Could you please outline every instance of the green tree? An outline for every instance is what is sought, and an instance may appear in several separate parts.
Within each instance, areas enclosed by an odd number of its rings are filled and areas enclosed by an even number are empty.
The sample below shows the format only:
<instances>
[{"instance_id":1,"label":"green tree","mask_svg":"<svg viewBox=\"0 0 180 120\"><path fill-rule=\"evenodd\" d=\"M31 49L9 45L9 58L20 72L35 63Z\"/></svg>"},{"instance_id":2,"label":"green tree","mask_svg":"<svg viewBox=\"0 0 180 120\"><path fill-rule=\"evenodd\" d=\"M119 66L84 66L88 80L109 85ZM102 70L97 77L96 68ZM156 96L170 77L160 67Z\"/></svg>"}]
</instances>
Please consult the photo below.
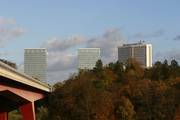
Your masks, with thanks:
<instances>
[{"instance_id":1,"label":"green tree","mask_svg":"<svg viewBox=\"0 0 180 120\"><path fill-rule=\"evenodd\" d=\"M176 60L172 60L170 66L170 73L172 78L176 78L176 77L180 76L180 68L177 61Z\"/></svg>"},{"instance_id":2,"label":"green tree","mask_svg":"<svg viewBox=\"0 0 180 120\"><path fill-rule=\"evenodd\" d=\"M161 72L161 73L162 78L160 79L165 80L169 79L170 75L170 70L168 65L168 61L166 60L165 59L162 65Z\"/></svg>"},{"instance_id":3,"label":"green tree","mask_svg":"<svg viewBox=\"0 0 180 120\"><path fill-rule=\"evenodd\" d=\"M162 77L161 72L162 68L161 70L162 66L162 63L160 61L156 61L158 62L155 62L154 67L153 65L151 79L154 80L160 80Z\"/></svg>"},{"instance_id":4,"label":"green tree","mask_svg":"<svg viewBox=\"0 0 180 120\"><path fill-rule=\"evenodd\" d=\"M179 115L179 111L180 105L179 101L180 95L180 79L179 75L174 78L168 77L172 75L174 70L179 69L178 63L174 60L169 66L166 60L162 63L157 61L152 68L144 70L138 63L137 65L136 62L130 61L126 65L125 70L122 64L118 62L114 63L111 63L105 67L99 62L97 66L92 70L87 70L79 72L76 76L70 78L63 83L57 83L54 87L53 91L49 98L49 104L47 108L47 113L42 109L42 114L48 114L47 119L56 120L131 120L135 119L142 120L172 120ZM129 82L123 83L117 83L116 80L123 80ZM101 72L103 76L99 76ZM122 74L123 77L119 79L120 78ZM144 71L146 73L144 76ZM167 72L169 74L166 76ZM143 77L146 76L146 79Z\"/></svg>"},{"instance_id":5,"label":"green tree","mask_svg":"<svg viewBox=\"0 0 180 120\"><path fill-rule=\"evenodd\" d=\"M100 78L103 78L104 77L103 70L103 64L101 60L98 60L96 63L96 64L93 70L96 75Z\"/></svg>"},{"instance_id":6,"label":"green tree","mask_svg":"<svg viewBox=\"0 0 180 120\"><path fill-rule=\"evenodd\" d=\"M101 60L98 60L96 63L95 67L94 68L95 71L97 72L101 72L103 69L103 64Z\"/></svg>"},{"instance_id":7,"label":"green tree","mask_svg":"<svg viewBox=\"0 0 180 120\"><path fill-rule=\"evenodd\" d=\"M113 69L111 70L113 70L116 75L117 73L117 80L118 82L122 82L124 79L125 69L125 65L124 64L119 62L118 60L114 65Z\"/></svg>"}]
</instances>

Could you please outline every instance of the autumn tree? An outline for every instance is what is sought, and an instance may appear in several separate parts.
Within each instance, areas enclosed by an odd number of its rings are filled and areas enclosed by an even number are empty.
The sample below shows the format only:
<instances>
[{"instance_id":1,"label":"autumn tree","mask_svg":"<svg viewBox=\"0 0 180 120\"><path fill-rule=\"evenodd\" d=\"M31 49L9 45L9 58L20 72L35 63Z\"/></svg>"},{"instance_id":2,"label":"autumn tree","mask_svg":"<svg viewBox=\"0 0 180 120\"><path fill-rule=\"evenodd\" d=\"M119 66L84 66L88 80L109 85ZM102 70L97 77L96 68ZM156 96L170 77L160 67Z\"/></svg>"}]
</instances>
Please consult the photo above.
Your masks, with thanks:
<instances>
[{"instance_id":1,"label":"autumn tree","mask_svg":"<svg viewBox=\"0 0 180 120\"><path fill-rule=\"evenodd\" d=\"M125 65L124 64L119 62L118 60L116 63L109 63L108 65L108 69L112 70L117 76L117 82L121 82L125 79L124 78L125 73L124 75L125 71Z\"/></svg>"},{"instance_id":2,"label":"autumn tree","mask_svg":"<svg viewBox=\"0 0 180 120\"><path fill-rule=\"evenodd\" d=\"M115 113L117 120L134 120L135 118L135 114L134 107L130 100L127 98L123 96L117 101L117 103L115 105Z\"/></svg>"},{"instance_id":3,"label":"autumn tree","mask_svg":"<svg viewBox=\"0 0 180 120\"><path fill-rule=\"evenodd\" d=\"M137 80L142 79L144 76L144 70L141 66L136 60L132 59L128 59L126 63L125 69L126 73L126 79L129 80L127 79L131 80L129 79Z\"/></svg>"},{"instance_id":4,"label":"autumn tree","mask_svg":"<svg viewBox=\"0 0 180 120\"><path fill-rule=\"evenodd\" d=\"M103 66L102 62L98 61L95 68L92 70L87 70L81 71L76 75L70 78L63 83L57 83L54 87L53 91L49 98L49 103L47 109L42 109L41 114L47 114L47 120L51 119L52 120L134 120L172 120L177 118L179 112L180 104L179 102L180 98L180 77L178 72L179 70L179 66L176 60L172 60L170 65L166 59L164 62L157 61L152 68L143 69L136 61L130 60L125 64L123 64L118 62ZM42 117L41 115L38 116ZM45 120L44 118L41 119Z\"/></svg>"}]
</instances>

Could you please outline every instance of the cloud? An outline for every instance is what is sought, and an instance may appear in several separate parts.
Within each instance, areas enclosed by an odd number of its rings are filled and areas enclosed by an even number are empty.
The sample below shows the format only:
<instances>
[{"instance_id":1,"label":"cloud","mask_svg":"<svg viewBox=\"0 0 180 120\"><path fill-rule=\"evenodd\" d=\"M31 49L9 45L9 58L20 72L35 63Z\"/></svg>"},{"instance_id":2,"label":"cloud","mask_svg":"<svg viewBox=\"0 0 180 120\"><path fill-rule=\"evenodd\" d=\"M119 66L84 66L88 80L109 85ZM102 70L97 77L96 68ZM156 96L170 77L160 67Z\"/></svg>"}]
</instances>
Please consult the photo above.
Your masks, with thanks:
<instances>
[{"instance_id":1,"label":"cloud","mask_svg":"<svg viewBox=\"0 0 180 120\"><path fill-rule=\"evenodd\" d=\"M1 36L0 41L16 38L22 36L25 32L25 30L24 29L20 27L15 27L17 28L0 28L0 38Z\"/></svg>"},{"instance_id":2,"label":"cloud","mask_svg":"<svg viewBox=\"0 0 180 120\"><path fill-rule=\"evenodd\" d=\"M55 71L49 72L47 73L48 77L49 78L47 82L49 82L47 83L52 85L58 82L62 82L70 77L72 74L77 73L77 69L67 69L69 70L59 71Z\"/></svg>"},{"instance_id":3,"label":"cloud","mask_svg":"<svg viewBox=\"0 0 180 120\"><path fill-rule=\"evenodd\" d=\"M9 18L5 18L1 16L0 17L0 23L1 27L3 25L9 24L14 25L16 24L16 21L13 19Z\"/></svg>"},{"instance_id":4,"label":"cloud","mask_svg":"<svg viewBox=\"0 0 180 120\"><path fill-rule=\"evenodd\" d=\"M63 54L63 52L52 52L49 54L48 52L48 71L47 69L48 76L47 81L49 84L53 84L59 81L63 81L67 79L71 73L73 73L77 71L77 56L75 55L69 55L67 51L65 53L65 50Z\"/></svg>"},{"instance_id":5,"label":"cloud","mask_svg":"<svg viewBox=\"0 0 180 120\"><path fill-rule=\"evenodd\" d=\"M101 57L104 63L107 63L111 61L116 61L117 59L117 48L118 46L123 44L124 42L121 32L119 29L108 29L104 34L100 36L87 39L81 36L77 36L71 37L67 39L60 39L56 37L54 37L43 43L42 47L44 47L48 49L48 82L52 84L53 83L55 83L59 81L62 81L68 78L71 73L77 72L77 56L76 52L78 47L97 47L101 48Z\"/></svg>"},{"instance_id":6,"label":"cloud","mask_svg":"<svg viewBox=\"0 0 180 120\"><path fill-rule=\"evenodd\" d=\"M49 60L48 64L49 62L48 67L48 71L50 72L61 71L65 71L73 68L77 68L76 67L77 56L75 55L68 55L68 52L63 52L65 53L61 52L56 52L58 53L52 53L48 54L48 60Z\"/></svg>"},{"instance_id":7,"label":"cloud","mask_svg":"<svg viewBox=\"0 0 180 120\"><path fill-rule=\"evenodd\" d=\"M75 52L72 51L75 49L75 47L85 43L85 39L82 37L78 36L74 36L69 39L66 39L62 40L56 37L53 38L48 40L47 42L43 43L42 47L46 48L48 51L48 71L60 71L67 70L71 68L74 68L76 63L76 58L77 56ZM71 50L72 48L73 50Z\"/></svg>"},{"instance_id":8,"label":"cloud","mask_svg":"<svg viewBox=\"0 0 180 120\"><path fill-rule=\"evenodd\" d=\"M43 43L42 47L47 48L48 52L48 81L49 79L48 83L52 84L58 81L62 81L68 78L70 73L71 73L75 72L77 67L76 68L77 62L77 57L75 48L76 47L80 45L85 44L85 39L81 36L75 36L65 39L62 40L62 39L55 37L54 37L51 39L50 39L44 43Z\"/></svg>"},{"instance_id":9,"label":"cloud","mask_svg":"<svg viewBox=\"0 0 180 120\"><path fill-rule=\"evenodd\" d=\"M101 50L101 55L102 59L105 64L112 61L116 61L117 59L117 52L118 48L116 48L124 43L124 39L122 35L120 30L118 29L110 29L106 31L102 36L90 39L87 42L87 47L99 47Z\"/></svg>"},{"instance_id":10,"label":"cloud","mask_svg":"<svg viewBox=\"0 0 180 120\"><path fill-rule=\"evenodd\" d=\"M13 19L9 19L2 17L0 17L0 45L2 46L9 41L10 41L22 36L27 31L22 27L18 26L15 20Z\"/></svg>"},{"instance_id":11,"label":"cloud","mask_svg":"<svg viewBox=\"0 0 180 120\"><path fill-rule=\"evenodd\" d=\"M82 44L86 41L85 40L82 36L75 36L71 37L68 39L63 40L59 38L56 37L52 38L43 44L43 47L47 48L49 51L63 51L68 49L72 47L76 47L74 46Z\"/></svg>"},{"instance_id":12,"label":"cloud","mask_svg":"<svg viewBox=\"0 0 180 120\"><path fill-rule=\"evenodd\" d=\"M19 66L17 67L18 69L17 70L22 73L24 73L24 63L22 63L16 66Z\"/></svg>"},{"instance_id":13,"label":"cloud","mask_svg":"<svg viewBox=\"0 0 180 120\"><path fill-rule=\"evenodd\" d=\"M161 29L159 30L147 33L143 32L139 32L134 35L133 34L133 38L150 38L159 37L163 35L164 35L165 31Z\"/></svg>"},{"instance_id":14,"label":"cloud","mask_svg":"<svg viewBox=\"0 0 180 120\"><path fill-rule=\"evenodd\" d=\"M180 35L177 35L173 40L179 41L180 39Z\"/></svg>"}]
</instances>

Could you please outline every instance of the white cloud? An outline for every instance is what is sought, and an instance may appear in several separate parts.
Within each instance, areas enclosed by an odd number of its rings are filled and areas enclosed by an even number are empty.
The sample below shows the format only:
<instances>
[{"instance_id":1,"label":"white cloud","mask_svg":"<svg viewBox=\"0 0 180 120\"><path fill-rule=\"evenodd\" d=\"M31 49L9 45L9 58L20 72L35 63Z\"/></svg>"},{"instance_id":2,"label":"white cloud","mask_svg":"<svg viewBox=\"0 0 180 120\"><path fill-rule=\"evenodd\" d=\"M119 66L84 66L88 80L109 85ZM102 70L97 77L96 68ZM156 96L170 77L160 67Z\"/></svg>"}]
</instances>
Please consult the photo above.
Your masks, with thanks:
<instances>
[{"instance_id":1,"label":"white cloud","mask_svg":"<svg viewBox=\"0 0 180 120\"><path fill-rule=\"evenodd\" d=\"M72 37L71 37L67 39L64 40L56 37L52 38L43 44L43 47L47 48L49 51L57 52L59 51L63 51L76 46L77 45L83 44L85 41L85 39L81 36L74 36Z\"/></svg>"},{"instance_id":2,"label":"white cloud","mask_svg":"<svg viewBox=\"0 0 180 120\"><path fill-rule=\"evenodd\" d=\"M75 56L69 56L67 51L62 51L64 52L50 52L50 54L48 54L48 70L49 72L54 71L52 72L57 71L65 71L73 68L77 68L76 67L77 56L73 55Z\"/></svg>"},{"instance_id":3,"label":"white cloud","mask_svg":"<svg viewBox=\"0 0 180 120\"><path fill-rule=\"evenodd\" d=\"M62 81L68 78L70 73L72 73L76 71L77 65L76 67L77 63L77 56L75 55L69 55L68 51L59 51L53 52L55 51L48 53L48 71L47 69L48 75L48 83L53 84L51 83L55 83L59 81Z\"/></svg>"},{"instance_id":4,"label":"white cloud","mask_svg":"<svg viewBox=\"0 0 180 120\"><path fill-rule=\"evenodd\" d=\"M71 75L75 73L76 71L77 73L77 69L73 68L75 69L64 70L60 71L48 72L48 75L47 73L49 80L48 78L48 83L52 85L58 82L61 82L69 78L70 76Z\"/></svg>"},{"instance_id":5,"label":"white cloud","mask_svg":"<svg viewBox=\"0 0 180 120\"><path fill-rule=\"evenodd\" d=\"M27 31L22 27L18 26L15 20L14 19L10 19L2 17L0 17L0 45L2 46L6 43L11 40L13 40L17 38L22 36Z\"/></svg>"},{"instance_id":6,"label":"white cloud","mask_svg":"<svg viewBox=\"0 0 180 120\"><path fill-rule=\"evenodd\" d=\"M50 39L44 43L43 43L42 47L44 47L48 49L48 81L50 84L54 83L58 81L62 81L68 78L69 74L76 70L77 61L77 57L76 52L73 52L77 46L84 44L85 40L82 36L74 36L63 40L56 37Z\"/></svg>"},{"instance_id":7,"label":"white cloud","mask_svg":"<svg viewBox=\"0 0 180 120\"><path fill-rule=\"evenodd\" d=\"M0 38L1 36L0 41L7 40L15 38L22 36L25 32L26 31L22 28L20 27L17 27L13 28L0 28Z\"/></svg>"},{"instance_id":8,"label":"white cloud","mask_svg":"<svg viewBox=\"0 0 180 120\"><path fill-rule=\"evenodd\" d=\"M124 39L122 35L120 30L118 29L110 29L106 31L102 36L95 38L93 38L87 41L87 47L99 47L101 50L101 55L102 59L105 64L111 62L117 61L117 52L118 48L116 48L124 43Z\"/></svg>"},{"instance_id":9,"label":"white cloud","mask_svg":"<svg viewBox=\"0 0 180 120\"><path fill-rule=\"evenodd\" d=\"M121 33L119 29L111 29L107 31L102 35L98 37L87 39L81 36L77 36L66 39L63 40L56 37L53 38L44 43L42 47L44 47L48 49L48 79L50 84L55 83L59 81L62 81L68 78L70 74L74 73L72 72L77 72L77 56L76 52L78 47L82 46L89 47L97 47L101 48L101 57L104 63L106 63L117 60L117 47L123 43L124 43L124 41Z\"/></svg>"},{"instance_id":10,"label":"white cloud","mask_svg":"<svg viewBox=\"0 0 180 120\"><path fill-rule=\"evenodd\" d=\"M0 24L1 26L4 25L8 24L15 25L16 23L15 19L7 18L3 18L5 17L0 16Z\"/></svg>"},{"instance_id":11,"label":"white cloud","mask_svg":"<svg viewBox=\"0 0 180 120\"><path fill-rule=\"evenodd\" d=\"M24 63L22 63L17 66L19 67L17 67L19 72L24 73Z\"/></svg>"}]
</instances>

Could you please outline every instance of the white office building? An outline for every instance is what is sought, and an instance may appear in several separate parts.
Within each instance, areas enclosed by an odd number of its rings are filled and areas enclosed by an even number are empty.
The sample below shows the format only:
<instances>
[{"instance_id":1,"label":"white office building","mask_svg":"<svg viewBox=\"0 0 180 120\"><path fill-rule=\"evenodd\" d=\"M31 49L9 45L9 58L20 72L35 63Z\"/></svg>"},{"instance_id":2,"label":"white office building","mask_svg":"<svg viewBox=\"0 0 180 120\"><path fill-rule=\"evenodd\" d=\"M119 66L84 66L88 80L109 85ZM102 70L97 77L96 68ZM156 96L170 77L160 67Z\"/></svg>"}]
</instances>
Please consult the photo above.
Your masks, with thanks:
<instances>
[{"instance_id":1,"label":"white office building","mask_svg":"<svg viewBox=\"0 0 180 120\"><path fill-rule=\"evenodd\" d=\"M36 79L38 79L38 80L46 82L46 76L47 60L47 53L46 49L42 48L34 48L30 49L25 49L24 52L24 72L29 75Z\"/></svg>"},{"instance_id":2,"label":"white office building","mask_svg":"<svg viewBox=\"0 0 180 120\"><path fill-rule=\"evenodd\" d=\"M95 67L96 63L100 58L100 48L79 48L78 51L78 68L81 69L93 69Z\"/></svg>"},{"instance_id":3,"label":"white office building","mask_svg":"<svg viewBox=\"0 0 180 120\"><path fill-rule=\"evenodd\" d=\"M150 44L146 44L142 42L138 42L140 43L128 44L123 44L123 46L118 47L118 58L119 62L125 63L128 60L126 59L132 58L134 59L142 65L142 67L152 67L152 45Z\"/></svg>"}]
</instances>

